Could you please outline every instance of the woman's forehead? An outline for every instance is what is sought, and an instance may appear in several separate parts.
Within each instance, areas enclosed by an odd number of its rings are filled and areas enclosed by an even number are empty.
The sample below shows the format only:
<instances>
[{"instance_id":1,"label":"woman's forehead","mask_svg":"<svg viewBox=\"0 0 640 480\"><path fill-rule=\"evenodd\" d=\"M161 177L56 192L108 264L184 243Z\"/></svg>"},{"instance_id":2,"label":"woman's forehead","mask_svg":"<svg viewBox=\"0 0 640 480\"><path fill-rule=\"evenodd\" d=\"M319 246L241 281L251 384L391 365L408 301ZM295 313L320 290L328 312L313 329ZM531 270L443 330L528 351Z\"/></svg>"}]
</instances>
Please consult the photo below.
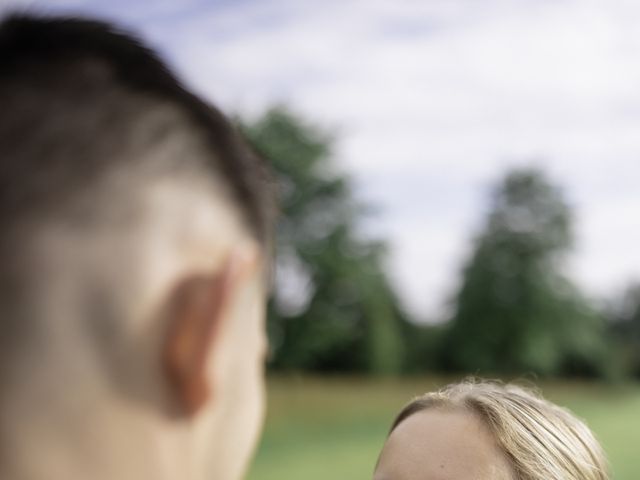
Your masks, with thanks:
<instances>
[{"instance_id":1,"label":"woman's forehead","mask_svg":"<svg viewBox=\"0 0 640 480\"><path fill-rule=\"evenodd\" d=\"M509 463L495 441L490 431L475 414L462 410L444 410L435 408L420 411L408 417L397 426L389 437L382 451L375 475L374 480L506 480L512 477Z\"/></svg>"}]
</instances>

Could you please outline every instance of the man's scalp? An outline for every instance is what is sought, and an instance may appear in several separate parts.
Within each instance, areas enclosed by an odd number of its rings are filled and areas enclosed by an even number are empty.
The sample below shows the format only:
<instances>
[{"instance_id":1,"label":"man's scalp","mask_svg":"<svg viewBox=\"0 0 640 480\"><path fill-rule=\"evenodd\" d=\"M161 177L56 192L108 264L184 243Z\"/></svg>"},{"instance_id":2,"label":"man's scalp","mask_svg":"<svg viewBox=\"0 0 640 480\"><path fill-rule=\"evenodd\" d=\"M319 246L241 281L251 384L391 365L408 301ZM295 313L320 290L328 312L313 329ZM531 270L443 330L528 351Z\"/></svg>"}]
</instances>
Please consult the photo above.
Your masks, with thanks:
<instances>
[{"instance_id":1,"label":"man's scalp","mask_svg":"<svg viewBox=\"0 0 640 480\"><path fill-rule=\"evenodd\" d=\"M38 209L39 189L62 194L84 186L109 170L117 160L117 151L131 143L131 126L139 123L154 106L177 108L186 119L187 128L200 135L209 153L206 163L212 174L220 175L243 212L250 229L261 241L266 239L271 221L272 202L270 184L263 163L248 147L223 114L186 90L155 53L147 48L136 38L103 22L69 17L39 18L15 15L0 22L0 99L4 107L0 124L0 185L5 193L0 193L0 214L4 226L27 209ZM171 121L155 127L158 140L169 132ZM139 101L123 101L123 90ZM181 159L177 158L175 168L180 168Z\"/></svg>"}]
</instances>

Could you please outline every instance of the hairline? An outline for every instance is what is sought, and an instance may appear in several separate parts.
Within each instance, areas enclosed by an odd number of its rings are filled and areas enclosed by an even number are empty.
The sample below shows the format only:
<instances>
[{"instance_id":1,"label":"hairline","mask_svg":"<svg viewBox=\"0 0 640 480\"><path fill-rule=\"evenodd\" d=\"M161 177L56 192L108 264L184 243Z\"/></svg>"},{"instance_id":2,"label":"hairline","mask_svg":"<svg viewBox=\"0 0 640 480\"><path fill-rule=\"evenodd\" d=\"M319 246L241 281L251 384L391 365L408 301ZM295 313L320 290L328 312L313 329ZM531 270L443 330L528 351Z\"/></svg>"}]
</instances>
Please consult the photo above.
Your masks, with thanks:
<instances>
[{"instance_id":1,"label":"hairline","mask_svg":"<svg viewBox=\"0 0 640 480\"><path fill-rule=\"evenodd\" d=\"M548 411L554 411L560 417L564 417L563 425L571 431L575 440L581 444L585 454L595 462L591 465L599 475L588 477L595 479L607 479L607 462L601 447L591 431L584 422L565 409L558 406L527 389L516 385L505 385L499 382L470 380L456 384L452 384L437 392L418 396L404 407L396 417L388 433L389 437L397 427L408 418L417 413L431 409L445 411L455 411L473 413L489 429L499 449L505 456L512 469L517 480L535 480L539 477L529 476L540 472L532 472L527 462L514 456L513 448L506 444L501 431L503 427L491 417L493 412L488 403L483 401L482 397L473 394L486 386L502 393L522 393L531 403L540 402ZM587 441L581 433L586 434L592 442ZM516 388L518 392L509 392L509 388ZM581 468L574 463L576 470Z\"/></svg>"}]
</instances>

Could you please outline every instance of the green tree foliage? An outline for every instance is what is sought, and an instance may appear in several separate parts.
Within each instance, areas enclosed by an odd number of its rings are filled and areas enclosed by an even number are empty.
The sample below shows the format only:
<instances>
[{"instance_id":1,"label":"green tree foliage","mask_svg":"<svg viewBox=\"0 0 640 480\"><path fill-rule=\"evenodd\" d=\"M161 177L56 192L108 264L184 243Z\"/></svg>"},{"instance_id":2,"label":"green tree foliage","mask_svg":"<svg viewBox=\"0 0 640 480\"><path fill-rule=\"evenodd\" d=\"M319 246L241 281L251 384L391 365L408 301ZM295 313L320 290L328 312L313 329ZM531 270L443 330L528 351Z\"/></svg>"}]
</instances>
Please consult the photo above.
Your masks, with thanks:
<instances>
[{"instance_id":1,"label":"green tree foliage","mask_svg":"<svg viewBox=\"0 0 640 480\"><path fill-rule=\"evenodd\" d=\"M281 216L277 232L275 294L269 305L268 328L272 349L272 368L287 370L396 372L402 364L400 323L403 317L381 266L385 245L360 238L356 230L357 222L365 212L354 200L349 179L345 174L339 173L332 162L332 137L306 123L283 107L271 109L255 121L244 123L242 127L245 135L259 153L269 160L275 171L279 188Z\"/></svg>"},{"instance_id":2,"label":"green tree foliage","mask_svg":"<svg viewBox=\"0 0 640 480\"><path fill-rule=\"evenodd\" d=\"M449 368L482 373L518 373L598 375L606 373L606 346L603 339L604 324L562 272L563 261L572 244L571 213L559 189L550 183L540 170L523 169L509 172L496 187L486 225L476 240L472 255L463 272L462 284L456 298L453 317L445 336L443 355L445 363Z\"/></svg>"},{"instance_id":3,"label":"green tree foliage","mask_svg":"<svg viewBox=\"0 0 640 480\"><path fill-rule=\"evenodd\" d=\"M640 283L635 283L630 285L618 299L614 300L607 312L608 322L609 328L615 338L621 358L622 365L626 372L630 373L636 377L640 377Z\"/></svg>"}]
</instances>

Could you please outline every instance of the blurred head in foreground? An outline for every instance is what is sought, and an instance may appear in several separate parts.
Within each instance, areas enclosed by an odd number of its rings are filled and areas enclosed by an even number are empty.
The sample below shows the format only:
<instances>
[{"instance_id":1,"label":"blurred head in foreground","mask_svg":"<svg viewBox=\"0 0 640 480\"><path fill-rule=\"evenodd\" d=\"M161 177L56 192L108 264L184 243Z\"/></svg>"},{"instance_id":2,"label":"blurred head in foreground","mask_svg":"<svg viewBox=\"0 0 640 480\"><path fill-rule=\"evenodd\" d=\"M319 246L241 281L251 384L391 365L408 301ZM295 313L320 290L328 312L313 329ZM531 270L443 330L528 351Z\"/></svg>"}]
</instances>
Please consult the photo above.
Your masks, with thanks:
<instances>
[{"instance_id":1,"label":"blurred head in foreground","mask_svg":"<svg viewBox=\"0 0 640 480\"><path fill-rule=\"evenodd\" d=\"M0 24L0 258L2 269L0 280L0 478L25 479L237 479L242 475L262 420L265 276L271 218L271 197L262 165L223 116L183 88L152 52L104 23L83 20L10 17Z\"/></svg>"},{"instance_id":2,"label":"blurred head in foreground","mask_svg":"<svg viewBox=\"0 0 640 480\"><path fill-rule=\"evenodd\" d=\"M483 383L466 382L451 385L440 391L426 394L409 403L397 416L379 459L374 476L374 480L468 480L608 480L606 459L599 444L587 426L569 412L520 387L487 382Z\"/></svg>"}]
</instances>

